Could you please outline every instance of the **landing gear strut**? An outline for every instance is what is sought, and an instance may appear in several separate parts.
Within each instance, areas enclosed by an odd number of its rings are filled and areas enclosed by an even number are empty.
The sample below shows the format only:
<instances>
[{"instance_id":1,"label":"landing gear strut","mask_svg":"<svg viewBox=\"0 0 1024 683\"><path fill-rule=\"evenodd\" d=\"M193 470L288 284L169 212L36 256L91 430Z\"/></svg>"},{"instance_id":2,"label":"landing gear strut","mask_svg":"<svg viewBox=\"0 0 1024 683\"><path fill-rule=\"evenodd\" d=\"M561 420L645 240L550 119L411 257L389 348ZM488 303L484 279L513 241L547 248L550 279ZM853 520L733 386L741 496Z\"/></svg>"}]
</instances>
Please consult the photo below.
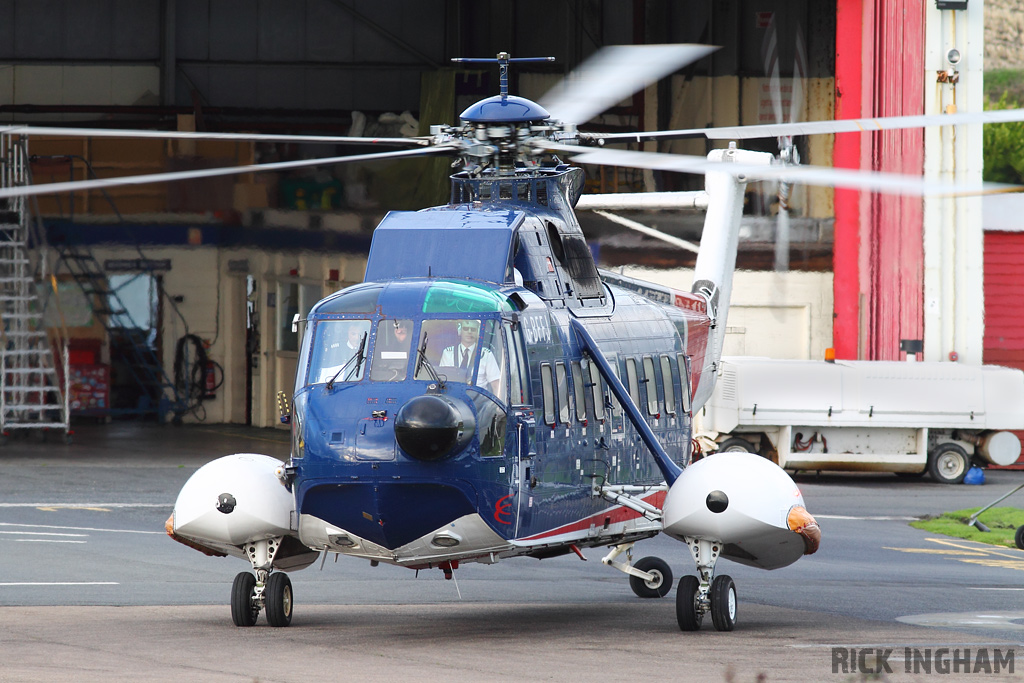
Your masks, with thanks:
<instances>
[{"instance_id":1,"label":"landing gear strut","mask_svg":"<svg viewBox=\"0 0 1024 683\"><path fill-rule=\"evenodd\" d=\"M268 623L275 627L289 626L292 617L293 599L291 582L287 574L280 572L273 573L272 565L281 539L270 539L247 544L245 550L255 573L241 572L234 579L231 596L231 611L233 623L239 627L248 627L256 624L260 611L265 609Z\"/></svg>"},{"instance_id":2,"label":"landing gear strut","mask_svg":"<svg viewBox=\"0 0 1024 683\"><path fill-rule=\"evenodd\" d=\"M643 598L660 598L666 596L671 589L673 578L671 569L665 561L655 556L644 557L632 563L631 551L633 544L629 543L616 546L606 557L602 558L602 563L617 569L629 575L630 587L637 596ZM627 555L627 562L616 561L616 558L625 551Z\"/></svg>"},{"instance_id":3,"label":"landing gear strut","mask_svg":"<svg viewBox=\"0 0 1024 683\"><path fill-rule=\"evenodd\" d=\"M714 626L719 631L732 631L736 625L737 607L737 595L734 581L727 575L714 576L714 568L721 551L721 543L702 539L687 538L686 541L696 563L698 576L685 576L680 579L676 599L677 622L682 631L695 631L700 629L704 616L710 612Z\"/></svg>"}]
</instances>

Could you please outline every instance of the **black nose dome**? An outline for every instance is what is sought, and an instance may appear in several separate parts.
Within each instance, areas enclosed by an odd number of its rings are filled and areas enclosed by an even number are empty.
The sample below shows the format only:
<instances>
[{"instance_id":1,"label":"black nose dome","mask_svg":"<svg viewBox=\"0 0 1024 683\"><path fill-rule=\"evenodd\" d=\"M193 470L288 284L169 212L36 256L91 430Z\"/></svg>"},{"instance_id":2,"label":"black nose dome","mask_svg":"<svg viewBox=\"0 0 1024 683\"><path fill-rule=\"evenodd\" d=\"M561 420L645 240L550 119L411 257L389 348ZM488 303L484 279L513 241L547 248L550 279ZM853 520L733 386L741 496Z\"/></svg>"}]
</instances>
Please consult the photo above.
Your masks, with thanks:
<instances>
[{"instance_id":1,"label":"black nose dome","mask_svg":"<svg viewBox=\"0 0 1024 683\"><path fill-rule=\"evenodd\" d=\"M475 421L469 407L459 400L439 395L422 395L409 400L398 412L395 423L395 437L402 450L411 457L425 461L437 461L468 445L475 431Z\"/></svg>"}]
</instances>

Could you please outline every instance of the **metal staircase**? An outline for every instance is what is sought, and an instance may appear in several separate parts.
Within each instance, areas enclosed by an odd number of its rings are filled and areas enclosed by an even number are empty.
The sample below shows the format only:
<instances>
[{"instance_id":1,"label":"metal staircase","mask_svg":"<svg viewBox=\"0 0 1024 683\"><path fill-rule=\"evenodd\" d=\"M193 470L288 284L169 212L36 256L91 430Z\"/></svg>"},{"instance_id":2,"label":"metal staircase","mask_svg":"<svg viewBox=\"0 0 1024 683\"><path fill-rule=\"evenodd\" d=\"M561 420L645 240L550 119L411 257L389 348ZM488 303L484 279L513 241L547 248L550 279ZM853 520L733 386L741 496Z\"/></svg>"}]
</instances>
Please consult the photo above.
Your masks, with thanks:
<instances>
[{"instance_id":1,"label":"metal staircase","mask_svg":"<svg viewBox=\"0 0 1024 683\"><path fill-rule=\"evenodd\" d=\"M125 367L135 383L143 392L136 406L130 408L108 409L108 415L156 413L161 420L170 412L177 418L186 410L178 388L165 371L156 351L141 334L115 288L111 287L105 271L88 248L81 246L71 247L57 247L58 259L55 271L68 273L77 284L85 296L96 318L105 329L112 345L116 343Z\"/></svg>"},{"instance_id":2,"label":"metal staircase","mask_svg":"<svg viewBox=\"0 0 1024 683\"><path fill-rule=\"evenodd\" d=\"M71 440L68 399L70 382L67 337L60 333L56 341L63 371L61 379L55 366L55 352L46 328L29 255L30 221L23 197L0 200L0 340L0 443L16 430L37 430L36 435L45 436L45 430L62 430L65 441ZM20 136L1 134L0 142L0 188L27 184L29 175L26 142Z\"/></svg>"}]
</instances>

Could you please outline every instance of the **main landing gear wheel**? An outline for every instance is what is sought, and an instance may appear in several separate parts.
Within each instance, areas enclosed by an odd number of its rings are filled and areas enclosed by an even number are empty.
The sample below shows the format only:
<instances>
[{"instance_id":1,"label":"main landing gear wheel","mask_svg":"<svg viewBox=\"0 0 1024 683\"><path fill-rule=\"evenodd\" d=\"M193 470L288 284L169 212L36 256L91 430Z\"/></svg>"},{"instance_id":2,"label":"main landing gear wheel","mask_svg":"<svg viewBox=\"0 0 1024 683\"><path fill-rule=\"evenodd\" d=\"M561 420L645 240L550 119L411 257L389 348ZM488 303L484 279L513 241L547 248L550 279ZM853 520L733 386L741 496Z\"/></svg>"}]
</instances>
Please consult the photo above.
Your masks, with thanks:
<instances>
[{"instance_id":1,"label":"main landing gear wheel","mask_svg":"<svg viewBox=\"0 0 1024 683\"><path fill-rule=\"evenodd\" d=\"M629 576L629 584L634 593L641 598L662 598L671 590L673 577L669 564L657 557L650 556L639 559L632 565L635 569L646 572L654 576L654 580L648 581L632 575Z\"/></svg>"},{"instance_id":2,"label":"main landing gear wheel","mask_svg":"<svg viewBox=\"0 0 1024 683\"><path fill-rule=\"evenodd\" d=\"M232 622L239 627L247 627L255 625L259 614L259 606L255 598L256 577L249 572L241 572L235 578L232 586L231 605Z\"/></svg>"},{"instance_id":3,"label":"main landing gear wheel","mask_svg":"<svg viewBox=\"0 0 1024 683\"><path fill-rule=\"evenodd\" d=\"M704 611L698 609L697 604L699 585L698 578L690 574L681 578L678 585L676 599L676 613L679 626L682 631L696 631L700 629Z\"/></svg>"},{"instance_id":4,"label":"main landing gear wheel","mask_svg":"<svg viewBox=\"0 0 1024 683\"><path fill-rule=\"evenodd\" d=\"M719 631L732 631L736 625L737 603L737 597L734 581L727 575L721 575L716 577L712 583L710 591L711 613L714 626Z\"/></svg>"},{"instance_id":5,"label":"main landing gear wheel","mask_svg":"<svg viewBox=\"0 0 1024 683\"><path fill-rule=\"evenodd\" d=\"M272 627L284 627L290 624L292 616L293 599L291 582L287 574L279 572L269 575L265 593L265 601L267 621Z\"/></svg>"}]
</instances>

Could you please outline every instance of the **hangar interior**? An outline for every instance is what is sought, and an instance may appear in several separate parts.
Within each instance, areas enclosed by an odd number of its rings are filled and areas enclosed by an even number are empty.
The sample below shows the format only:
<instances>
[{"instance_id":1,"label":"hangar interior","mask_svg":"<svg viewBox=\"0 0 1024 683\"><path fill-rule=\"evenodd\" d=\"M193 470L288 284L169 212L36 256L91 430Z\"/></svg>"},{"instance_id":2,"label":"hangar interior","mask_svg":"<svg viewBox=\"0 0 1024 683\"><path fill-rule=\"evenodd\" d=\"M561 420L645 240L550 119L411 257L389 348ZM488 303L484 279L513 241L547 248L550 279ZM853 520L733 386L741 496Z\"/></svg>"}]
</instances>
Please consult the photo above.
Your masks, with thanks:
<instances>
[{"instance_id":1,"label":"hangar interior","mask_svg":"<svg viewBox=\"0 0 1024 683\"><path fill-rule=\"evenodd\" d=\"M626 43L708 43L723 46L709 57L635 95L588 124L588 131L624 131L772 122L779 119L828 120L835 114L836 3L734 0L676 3L665 0L478 3L439 0L375 3L362 0L46 0L0 0L0 124L179 130L408 136L428 134L430 123L453 123L464 106L497 92L497 69L451 64L452 57L554 56L555 63L517 66L511 72L511 92L536 99L601 46ZM70 365L86 368L77 415L102 419L125 416L274 426L277 422L276 391L291 388L299 342L291 321L326 294L361 280L373 228L385 212L446 202L448 162L414 160L44 195L29 206L36 227L30 261L46 326L70 337ZM744 311L783 332L772 353L818 358L831 341L829 327L814 324L831 310L832 191L798 188L793 196L792 274L749 273L750 285L736 287L734 335L745 329ZM212 141L136 141L71 136L32 140L26 168L35 183L352 153L353 147ZM690 255L611 227L599 217L580 215L602 266L677 269L691 264ZM740 266L770 270L776 188L751 187ZM698 188L701 177L587 167L587 192ZM697 239L701 217L672 212L642 219L671 234ZM800 140L799 156L809 163L831 165L832 136ZM704 154L711 146L701 139L645 145L651 150ZM182 395L187 409L169 413L159 396ZM760 353L751 334L735 348ZM773 139L752 146L776 152Z\"/></svg>"}]
</instances>

